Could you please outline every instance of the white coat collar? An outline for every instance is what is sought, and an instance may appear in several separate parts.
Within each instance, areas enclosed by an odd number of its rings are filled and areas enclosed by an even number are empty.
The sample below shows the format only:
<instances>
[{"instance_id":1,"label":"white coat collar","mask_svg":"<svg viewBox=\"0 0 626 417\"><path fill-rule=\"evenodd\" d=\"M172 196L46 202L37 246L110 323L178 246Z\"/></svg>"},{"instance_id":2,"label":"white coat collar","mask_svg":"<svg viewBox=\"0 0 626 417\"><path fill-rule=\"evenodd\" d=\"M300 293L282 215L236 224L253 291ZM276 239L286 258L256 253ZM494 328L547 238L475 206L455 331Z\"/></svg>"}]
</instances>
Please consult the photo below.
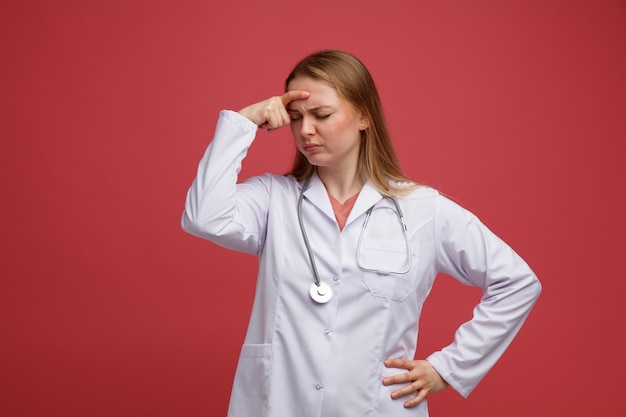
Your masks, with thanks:
<instances>
[{"instance_id":1,"label":"white coat collar","mask_svg":"<svg viewBox=\"0 0 626 417\"><path fill-rule=\"evenodd\" d=\"M304 193L305 198L332 220L336 221L335 217L326 188L317 174L316 171L311 178L307 187ZM359 194L346 222L346 225L361 215L383 198L383 197L372 184L369 180L363 187Z\"/></svg>"}]
</instances>

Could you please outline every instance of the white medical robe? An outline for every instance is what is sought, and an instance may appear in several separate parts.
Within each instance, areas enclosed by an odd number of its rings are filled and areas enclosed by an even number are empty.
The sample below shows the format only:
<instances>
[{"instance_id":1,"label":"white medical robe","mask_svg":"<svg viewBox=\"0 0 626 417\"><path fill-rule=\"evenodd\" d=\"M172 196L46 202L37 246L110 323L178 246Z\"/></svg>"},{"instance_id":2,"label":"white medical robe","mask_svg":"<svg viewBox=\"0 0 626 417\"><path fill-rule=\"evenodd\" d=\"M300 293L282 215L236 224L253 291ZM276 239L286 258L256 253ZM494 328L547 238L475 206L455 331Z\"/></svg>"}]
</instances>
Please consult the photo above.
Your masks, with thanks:
<instances>
[{"instance_id":1,"label":"white medical robe","mask_svg":"<svg viewBox=\"0 0 626 417\"><path fill-rule=\"evenodd\" d=\"M385 368L382 361L387 358L413 358L416 348L419 316L437 274L446 273L463 283L479 287L484 294L474 311L474 318L460 327L452 344L426 358L460 395L467 396L503 353L523 323L540 292L541 285L527 264L472 214L429 187L421 187L398 200L407 223L411 254L409 273L384 275L364 271L361 267L400 272L408 263L408 255L393 201L383 197L368 183L362 189L342 231L338 228L326 190L316 174L304 194L303 219L321 278L331 286L335 294L328 304L316 304L308 294L314 277L298 222L297 203L302 184L289 176L266 174L237 183L242 161L255 137L257 126L233 111L221 111L215 135L199 165L197 176L188 192L182 220L183 230L227 248L259 256L259 267L253 309L234 380L228 417L305 417L428 416L426 400L413 410L402 407L406 398L391 400L390 393L401 386L382 386L382 377L405 371ZM367 210L376 205L363 238L359 264L355 253Z\"/></svg>"}]
</instances>

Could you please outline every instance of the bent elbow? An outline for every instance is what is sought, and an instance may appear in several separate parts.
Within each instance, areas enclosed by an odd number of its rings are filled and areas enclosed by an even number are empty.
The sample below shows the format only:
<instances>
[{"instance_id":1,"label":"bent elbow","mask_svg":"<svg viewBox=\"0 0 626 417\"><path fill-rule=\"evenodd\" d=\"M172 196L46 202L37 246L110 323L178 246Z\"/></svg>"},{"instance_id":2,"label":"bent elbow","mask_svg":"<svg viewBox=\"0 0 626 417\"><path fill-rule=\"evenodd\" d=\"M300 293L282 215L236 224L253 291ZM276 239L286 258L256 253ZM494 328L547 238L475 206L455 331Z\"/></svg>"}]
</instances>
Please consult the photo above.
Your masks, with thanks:
<instances>
[{"instance_id":1,"label":"bent elbow","mask_svg":"<svg viewBox=\"0 0 626 417\"><path fill-rule=\"evenodd\" d=\"M533 295L535 300L537 300L541 294L543 290L543 287L541 283L537 277L535 276L532 286Z\"/></svg>"},{"instance_id":2,"label":"bent elbow","mask_svg":"<svg viewBox=\"0 0 626 417\"><path fill-rule=\"evenodd\" d=\"M234 222L232 216L192 216L188 211L184 211L181 220L181 226L182 230L194 236L212 241L218 241L230 236L239 235L240 231L238 224Z\"/></svg>"},{"instance_id":3,"label":"bent elbow","mask_svg":"<svg viewBox=\"0 0 626 417\"><path fill-rule=\"evenodd\" d=\"M182 215L180 224L182 230L194 236L205 238L207 238L211 235L210 230L208 223L202 220L196 216L192 216L186 209Z\"/></svg>"},{"instance_id":4,"label":"bent elbow","mask_svg":"<svg viewBox=\"0 0 626 417\"><path fill-rule=\"evenodd\" d=\"M530 310L534 306L542 292L542 285L536 276L533 274L519 290L520 300L524 300L524 302Z\"/></svg>"},{"instance_id":5,"label":"bent elbow","mask_svg":"<svg viewBox=\"0 0 626 417\"><path fill-rule=\"evenodd\" d=\"M180 225L182 230L190 234L194 234L195 226L196 226L193 219L189 216L188 212L185 210L182 215L181 218Z\"/></svg>"}]
</instances>

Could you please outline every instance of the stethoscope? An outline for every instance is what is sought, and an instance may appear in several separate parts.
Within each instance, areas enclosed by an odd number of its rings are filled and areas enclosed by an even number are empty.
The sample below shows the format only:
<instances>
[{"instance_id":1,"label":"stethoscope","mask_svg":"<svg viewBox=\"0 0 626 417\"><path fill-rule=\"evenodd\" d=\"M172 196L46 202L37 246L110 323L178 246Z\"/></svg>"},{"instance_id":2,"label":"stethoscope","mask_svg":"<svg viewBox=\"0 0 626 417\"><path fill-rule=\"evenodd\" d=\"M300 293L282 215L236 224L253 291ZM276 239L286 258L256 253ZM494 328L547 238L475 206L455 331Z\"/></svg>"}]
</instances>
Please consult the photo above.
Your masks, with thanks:
<instances>
[{"instance_id":1,"label":"stethoscope","mask_svg":"<svg viewBox=\"0 0 626 417\"><path fill-rule=\"evenodd\" d=\"M313 170L303 184L299 197L297 207L299 225L311 264L315 279L309 289L309 294L314 301L321 304L327 303L332 298L333 294L332 287L320 279L314 256L310 244L303 221L302 210L302 204L305 192L313 174ZM405 274L410 271L412 263L412 257L407 228L401 208L396 198L389 196L384 196L394 202L397 214L402 227L403 235L405 240L408 259L407 264L404 269L397 271L380 270L371 268L365 268L359 262L363 238L370 218L375 205L369 208L358 239L356 258L357 266L364 271L377 273L381 275L400 274Z\"/></svg>"}]
</instances>

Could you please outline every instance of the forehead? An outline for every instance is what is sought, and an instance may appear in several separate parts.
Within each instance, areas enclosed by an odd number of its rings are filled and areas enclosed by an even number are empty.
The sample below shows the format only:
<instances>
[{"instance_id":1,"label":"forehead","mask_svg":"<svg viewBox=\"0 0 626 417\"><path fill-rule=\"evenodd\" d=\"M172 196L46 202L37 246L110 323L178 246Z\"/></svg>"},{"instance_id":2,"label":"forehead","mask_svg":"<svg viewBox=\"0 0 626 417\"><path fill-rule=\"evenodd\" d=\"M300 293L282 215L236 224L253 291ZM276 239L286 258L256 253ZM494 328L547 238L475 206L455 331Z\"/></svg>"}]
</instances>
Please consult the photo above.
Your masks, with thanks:
<instances>
[{"instance_id":1,"label":"forehead","mask_svg":"<svg viewBox=\"0 0 626 417\"><path fill-rule=\"evenodd\" d=\"M326 82L308 77L297 77L292 80L287 87L287 91L307 91L311 94L306 100L294 100L287 105L288 110L294 110L304 108L310 108L326 106L335 106L342 105L344 100L339 97L337 90Z\"/></svg>"}]
</instances>

